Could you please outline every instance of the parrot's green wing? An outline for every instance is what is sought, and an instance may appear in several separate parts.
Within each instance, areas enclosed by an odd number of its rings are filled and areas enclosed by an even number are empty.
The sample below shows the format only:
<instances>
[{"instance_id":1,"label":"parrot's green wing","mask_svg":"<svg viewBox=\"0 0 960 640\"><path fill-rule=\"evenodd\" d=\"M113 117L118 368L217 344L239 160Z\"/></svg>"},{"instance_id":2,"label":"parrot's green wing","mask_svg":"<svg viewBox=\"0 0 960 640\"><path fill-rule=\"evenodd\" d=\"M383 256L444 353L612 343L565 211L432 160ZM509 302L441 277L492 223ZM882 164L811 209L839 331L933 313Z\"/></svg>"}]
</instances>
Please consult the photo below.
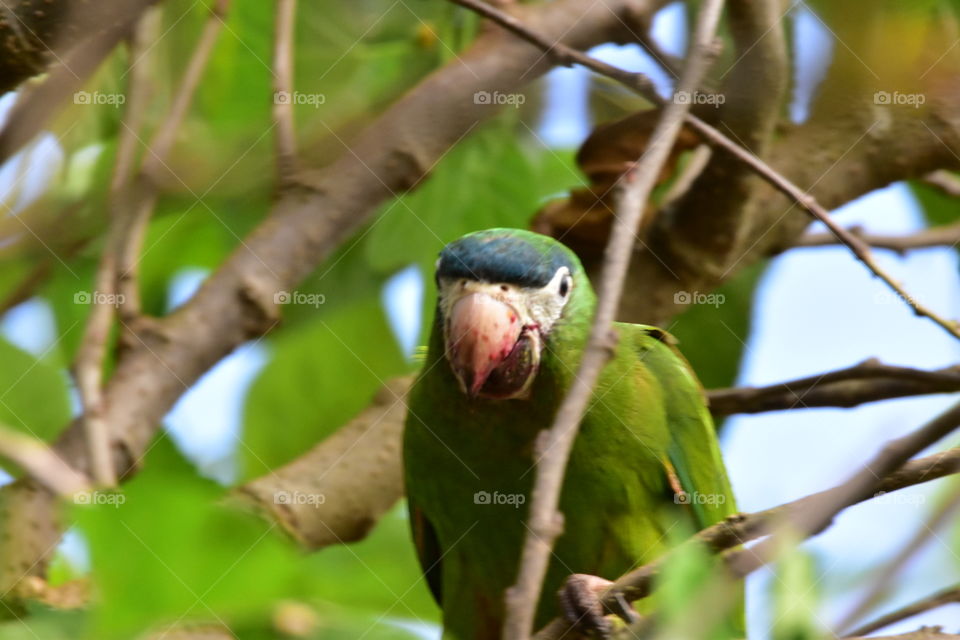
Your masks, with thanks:
<instances>
[{"instance_id":1,"label":"parrot's green wing","mask_svg":"<svg viewBox=\"0 0 960 640\"><path fill-rule=\"evenodd\" d=\"M670 433L668 453L667 472L686 495L680 498L691 506L697 527L701 529L711 525L736 512L736 507L730 485L721 456L713 422L706 405L703 391L690 366L674 346L675 340L669 333L655 327L622 324L617 326L624 338L630 335L639 352L642 365L651 371L661 384Z\"/></svg>"},{"instance_id":2,"label":"parrot's green wing","mask_svg":"<svg viewBox=\"0 0 960 640\"><path fill-rule=\"evenodd\" d=\"M702 387L685 359L675 347L676 340L668 333L658 328L640 325L617 325L624 339L631 337L638 351L641 362L658 380L662 390L670 435L665 470L675 493L683 492L681 501L689 505L696 527L701 530L737 512L736 506L727 474L723 463L713 422L707 407ZM740 604L732 610L727 627L719 637L742 637L746 627L741 585Z\"/></svg>"}]
</instances>

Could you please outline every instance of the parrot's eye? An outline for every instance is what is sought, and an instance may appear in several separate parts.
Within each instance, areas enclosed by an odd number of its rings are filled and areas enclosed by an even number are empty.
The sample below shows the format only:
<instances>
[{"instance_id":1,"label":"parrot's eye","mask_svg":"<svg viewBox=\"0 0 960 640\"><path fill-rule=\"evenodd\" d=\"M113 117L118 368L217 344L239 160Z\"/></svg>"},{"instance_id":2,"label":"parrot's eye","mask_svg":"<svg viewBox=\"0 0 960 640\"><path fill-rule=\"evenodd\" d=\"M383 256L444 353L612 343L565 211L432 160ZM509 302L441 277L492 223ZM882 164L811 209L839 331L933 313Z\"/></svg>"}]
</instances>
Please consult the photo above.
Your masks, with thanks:
<instances>
[{"instance_id":1,"label":"parrot's eye","mask_svg":"<svg viewBox=\"0 0 960 640\"><path fill-rule=\"evenodd\" d=\"M566 297L569 292L572 278L567 274L561 281L559 287L559 295L562 297Z\"/></svg>"}]
</instances>

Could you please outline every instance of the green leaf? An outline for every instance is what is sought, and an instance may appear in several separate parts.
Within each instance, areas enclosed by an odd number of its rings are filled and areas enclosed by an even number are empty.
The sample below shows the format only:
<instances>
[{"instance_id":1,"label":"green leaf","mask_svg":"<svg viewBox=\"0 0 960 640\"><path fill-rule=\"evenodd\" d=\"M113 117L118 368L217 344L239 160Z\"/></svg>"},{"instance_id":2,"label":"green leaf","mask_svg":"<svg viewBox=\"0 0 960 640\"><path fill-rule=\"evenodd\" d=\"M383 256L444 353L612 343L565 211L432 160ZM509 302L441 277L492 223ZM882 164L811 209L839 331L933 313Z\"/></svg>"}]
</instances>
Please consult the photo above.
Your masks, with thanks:
<instances>
[{"instance_id":1,"label":"green leaf","mask_svg":"<svg viewBox=\"0 0 960 640\"><path fill-rule=\"evenodd\" d=\"M87 637L105 640L136 637L146 629L175 622L222 621L241 638L277 638L272 626L277 607L292 600L316 611L317 631L310 638L345 638L403 639L414 637L388 622L392 620L435 622L438 614L419 573L403 510L399 507L384 517L365 540L349 546L336 546L305 556L273 524L224 505L224 489L202 478L183 460L166 437L161 436L151 449L143 472L124 486L123 494L98 493L87 505L72 507L78 530L89 543L92 558L95 599Z\"/></svg>"},{"instance_id":2,"label":"green leaf","mask_svg":"<svg viewBox=\"0 0 960 640\"><path fill-rule=\"evenodd\" d=\"M774 612L773 639L778 640L815 640L823 637L826 632L818 622L818 595L815 564L811 555L800 548L791 550L777 563L776 576L771 582L773 590Z\"/></svg>"},{"instance_id":3,"label":"green leaf","mask_svg":"<svg viewBox=\"0 0 960 640\"><path fill-rule=\"evenodd\" d=\"M58 262L53 263L53 272L38 294L49 303L55 318L58 340L50 355L56 357L59 363L65 366L72 362L82 340L86 320L92 308L91 304L83 302L93 290L97 261L96 257L78 256L69 262L69 268Z\"/></svg>"},{"instance_id":4,"label":"green leaf","mask_svg":"<svg viewBox=\"0 0 960 640\"><path fill-rule=\"evenodd\" d=\"M311 574L314 578L314 594L331 605L329 611L338 611L341 618L351 615L357 617L373 615L431 622L439 620L439 610L430 594L416 558L407 520L405 506L400 504L382 518L372 533L361 542L331 547L311 558Z\"/></svg>"},{"instance_id":5,"label":"green leaf","mask_svg":"<svg viewBox=\"0 0 960 640\"><path fill-rule=\"evenodd\" d=\"M451 150L438 164L429 180L416 190L389 202L372 226L365 248L370 266L383 272L391 272L413 263L423 263L429 259L431 272L436 255L443 246L468 232L493 227L526 227L544 197L557 190L556 163L552 172L532 160L519 142L512 128L496 122L492 127L472 136Z\"/></svg>"},{"instance_id":6,"label":"green leaf","mask_svg":"<svg viewBox=\"0 0 960 640\"><path fill-rule=\"evenodd\" d=\"M742 587L729 584L728 579L716 570L717 562L701 544L680 544L666 558L666 562L653 595L641 604L641 612L647 614L655 612L662 630L661 637L670 638L704 638L717 639L735 637L727 627L733 623L731 617L739 622L743 603L739 591ZM692 534L687 526L670 532L670 537L676 543ZM698 607L696 615L691 615L691 609Z\"/></svg>"},{"instance_id":7,"label":"green leaf","mask_svg":"<svg viewBox=\"0 0 960 640\"><path fill-rule=\"evenodd\" d=\"M253 384L246 400L241 452L243 474L248 477L259 475L292 459L333 432L368 404L374 392L389 378L408 369L377 297L325 310L323 298L298 298L303 292L289 292L292 306L302 302L305 308L316 313L313 320L277 333L272 341L273 356Z\"/></svg>"},{"instance_id":8,"label":"green leaf","mask_svg":"<svg viewBox=\"0 0 960 640\"><path fill-rule=\"evenodd\" d=\"M679 341L679 348L690 363L705 388L718 388L732 386L738 373L746 342L751 330L751 317L755 289L768 263L760 262L741 271L731 280L713 292L685 291L677 293L678 299L688 306L667 328Z\"/></svg>"},{"instance_id":9,"label":"green leaf","mask_svg":"<svg viewBox=\"0 0 960 640\"><path fill-rule=\"evenodd\" d=\"M919 181L909 181L908 185L921 208L927 221L930 226L945 225L960 220L960 206L958 200L929 185Z\"/></svg>"},{"instance_id":10,"label":"green leaf","mask_svg":"<svg viewBox=\"0 0 960 640\"><path fill-rule=\"evenodd\" d=\"M74 640L82 635L86 623L87 613L79 610L63 610L51 609L42 605L30 605L27 614L14 619L0 621L0 640ZM0 618L7 617L0 614Z\"/></svg>"},{"instance_id":11,"label":"green leaf","mask_svg":"<svg viewBox=\"0 0 960 640\"><path fill-rule=\"evenodd\" d=\"M71 416L66 372L47 361L39 359L0 338L0 361L3 365L0 369L0 421L9 426L47 441L52 440L67 424Z\"/></svg>"},{"instance_id":12,"label":"green leaf","mask_svg":"<svg viewBox=\"0 0 960 640\"><path fill-rule=\"evenodd\" d=\"M243 238L268 211L269 203L266 198L251 192L246 199L226 197L211 197L198 200L192 197L169 199L162 204L149 226L138 268L143 308L147 313L162 315L166 312L166 306L171 279L185 268L198 268L212 271L222 263Z\"/></svg>"},{"instance_id":13,"label":"green leaf","mask_svg":"<svg viewBox=\"0 0 960 640\"><path fill-rule=\"evenodd\" d=\"M89 541L97 599L88 636L100 640L134 637L151 626L178 621L221 619L241 626L265 621L278 598L304 597L309 590L301 556L271 523L221 504L225 489L200 477L177 453L167 438L162 437L151 450L145 469L117 494L95 493L88 504L72 508L80 532Z\"/></svg>"}]
</instances>

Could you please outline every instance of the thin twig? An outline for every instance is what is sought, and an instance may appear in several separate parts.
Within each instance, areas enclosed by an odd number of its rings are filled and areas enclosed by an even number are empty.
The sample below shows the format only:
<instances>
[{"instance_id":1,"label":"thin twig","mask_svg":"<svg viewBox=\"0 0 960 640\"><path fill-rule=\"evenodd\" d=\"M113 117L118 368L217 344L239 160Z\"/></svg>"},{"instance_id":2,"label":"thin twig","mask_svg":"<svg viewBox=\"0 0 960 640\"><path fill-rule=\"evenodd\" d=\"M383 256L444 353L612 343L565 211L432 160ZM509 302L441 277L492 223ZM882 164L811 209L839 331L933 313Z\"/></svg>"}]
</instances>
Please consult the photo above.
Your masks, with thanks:
<instances>
[{"instance_id":1,"label":"thin twig","mask_svg":"<svg viewBox=\"0 0 960 640\"><path fill-rule=\"evenodd\" d=\"M666 106L650 137L650 144L634 167L622 176L614 187L616 195L615 222L606 248L597 308L587 345L575 378L549 430L541 433L536 446L537 462L528 527L516 583L507 590L503 637L507 640L522 640L530 637L535 613L553 546L562 529L562 515L558 510L559 495L570 451L600 372L611 356L615 340L612 329L640 220L648 197L681 129L689 104L680 100ZM678 86L679 91L693 91L698 87L712 59L714 37L724 0L707 0L698 15L693 44ZM453 0L457 3L483 14L493 8L477 0Z\"/></svg>"},{"instance_id":2,"label":"thin twig","mask_svg":"<svg viewBox=\"0 0 960 640\"><path fill-rule=\"evenodd\" d=\"M955 487L949 497L941 503L927 521L924 521L911 538L902 548L893 559L883 565L877 576L868 582L868 590L844 618L835 625L838 635L845 632L857 621L879 603L909 560L916 555L936 532L948 522L960 507L960 492ZM863 635L870 632L862 629L848 632L855 635Z\"/></svg>"},{"instance_id":3,"label":"thin twig","mask_svg":"<svg viewBox=\"0 0 960 640\"><path fill-rule=\"evenodd\" d=\"M955 430L960 423L960 403L957 403L919 429L887 443L884 448L847 481L805 509L786 518L779 527L780 531L749 549L730 553L727 558L727 564L733 576L744 577L772 560L787 540L809 537L823 530L841 510L876 493L880 478L900 467L911 457Z\"/></svg>"},{"instance_id":4,"label":"thin twig","mask_svg":"<svg viewBox=\"0 0 960 640\"><path fill-rule=\"evenodd\" d=\"M129 213L118 252L119 257L117 268L120 319L125 326L135 327L142 313L139 291L138 268L143 241L153 211L159 196L160 175L168 170L167 161L180 128L192 101L224 22L225 16L229 8L230 0L218 0L212 8L189 61L168 113L151 140L144 155L140 171L130 186L127 205Z\"/></svg>"},{"instance_id":5,"label":"thin twig","mask_svg":"<svg viewBox=\"0 0 960 640\"><path fill-rule=\"evenodd\" d=\"M4 163L40 132L47 124L50 119L83 85L120 42L129 36L140 16L155 0L131 0L124 3L89 3L83 11L77 11L73 17L102 23L102 30L94 36L83 39L71 47L68 51L60 52L58 62L48 71L44 81L22 88L18 100L8 115L0 132L0 164Z\"/></svg>"},{"instance_id":6,"label":"thin twig","mask_svg":"<svg viewBox=\"0 0 960 640\"><path fill-rule=\"evenodd\" d=\"M952 197L960 197L960 176L952 172L945 170L938 170L932 172L923 177L922 181L940 190L945 194Z\"/></svg>"},{"instance_id":7,"label":"thin twig","mask_svg":"<svg viewBox=\"0 0 960 640\"><path fill-rule=\"evenodd\" d=\"M293 65L294 33L296 9L296 0L276 0L273 70L274 80L274 88L273 115L277 128L275 141L278 173L281 183L296 172L297 156L293 109Z\"/></svg>"},{"instance_id":8,"label":"thin twig","mask_svg":"<svg viewBox=\"0 0 960 640\"><path fill-rule=\"evenodd\" d=\"M847 230L851 235L858 237L861 241L874 248L891 250L901 254L911 250L939 247L945 247L954 248L960 241L960 222L947 225L933 227L908 235L885 235L865 233L861 227L852 227ZM809 233L801 236L792 246L800 248L829 246L840 244L834 234L826 233Z\"/></svg>"},{"instance_id":9,"label":"thin twig","mask_svg":"<svg viewBox=\"0 0 960 640\"><path fill-rule=\"evenodd\" d=\"M748 514L737 514L702 530L682 545L701 544L712 553L716 554L768 535L777 522L781 522L822 502L825 498L841 489L843 484L763 511ZM861 497L858 501L863 501L909 487L929 482L960 472L960 446L925 457L911 460L885 476L872 494ZM654 582L673 555L683 551L679 548L622 576L609 588L603 599L604 606L614 606L618 595L632 601L647 597L652 591ZM572 629L570 623L562 618L556 618L536 634L535 640L559 640Z\"/></svg>"},{"instance_id":10,"label":"thin twig","mask_svg":"<svg viewBox=\"0 0 960 640\"><path fill-rule=\"evenodd\" d=\"M5 425L0 425L0 455L14 462L26 472L56 494L66 497L89 490L89 483L86 477L68 464L43 442Z\"/></svg>"},{"instance_id":11,"label":"thin twig","mask_svg":"<svg viewBox=\"0 0 960 640\"><path fill-rule=\"evenodd\" d=\"M673 181L659 204L659 209L666 209L680 200L690 189L707 166L712 156L712 149L706 145L700 145L691 152L688 162L683 167L679 176Z\"/></svg>"},{"instance_id":12,"label":"thin twig","mask_svg":"<svg viewBox=\"0 0 960 640\"><path fill-rule=\"evenodd\" d=\"M118 245L125 222L125 210L121 201L136 160L137 134L142 125L147 101L148 67L141 59L158 32L159 14L151 8L142 17L130 40L128 99L124 110L113 174L110 185L110 220L106 243L96 272L93 290L87 298L92 308L85 325L83 337L77 353L74 369L78 389L84 411L83 418L92 475L97 486L114 487L117 481L111 449L111 437L104 415L103 372L118 299L117 283Z\"/></svg>"},{"instance_id":13,"label":"thin twig","mask_svg":"<svg viewBox=\"0 0 960 640\"><path fill-rule=\"evenodd\" d=\"M948 633L944 633L941 627L937 626L924 626L917 630L903 634L899 634L891 636L871 636L869 640L960 640L960 635ZM868 640L867 638L851 638L847 640Z\"/></svg>"},{"instance_id":14,"label":"thin twig","mask_svg":"<svg viewBox=\"0 0 960 640\"><path fill-rule=\"evenodd\" d=\"M960 365L929 371L883 364L875 360L868 360L854 366L764 387L743 387L709 390L707 395L711 412L717 416L813 407L852 407L868 402L909 396L960 391Z\"/></svg>"},{"instance_id":15,"label":"thin twig","mask_svg":"<svg viewBox=\"0 0 960 640\"><path fill-rule=\"evenodd\" d=\"M927 317L955 337L960 339L960 323L943 318L908 294L896 280L876 263L868 245L835 223L827 212L814 198L753 154L704 121L689 113L685 117L687 123L697 131L707 143L723 149L739 161L750 167L773 187L825 225L841 244L847 246L864 265L910 306L916 315ZM552 42L533 31L514 17L478 0L451 0L456 3L469 8L492 20L519 37L541 48L558 63L566 65L578 64L621 83L657 105L664 105L665 101L656 91L649 79L642 74L629 72L591 57L564 44Z\"/></svg>"},{"instance_id":16,"label":"thin twig","mask_svg":"<svg viewBox=\"0 0 960 640\"><path fill-rule=\"evenodd\" d=\"M864 636L895 623L947 604L960 603L960 585L955 585L942 590L911 604L887 614L856 629L847 637Z\"/></svg>"}]
</instances>

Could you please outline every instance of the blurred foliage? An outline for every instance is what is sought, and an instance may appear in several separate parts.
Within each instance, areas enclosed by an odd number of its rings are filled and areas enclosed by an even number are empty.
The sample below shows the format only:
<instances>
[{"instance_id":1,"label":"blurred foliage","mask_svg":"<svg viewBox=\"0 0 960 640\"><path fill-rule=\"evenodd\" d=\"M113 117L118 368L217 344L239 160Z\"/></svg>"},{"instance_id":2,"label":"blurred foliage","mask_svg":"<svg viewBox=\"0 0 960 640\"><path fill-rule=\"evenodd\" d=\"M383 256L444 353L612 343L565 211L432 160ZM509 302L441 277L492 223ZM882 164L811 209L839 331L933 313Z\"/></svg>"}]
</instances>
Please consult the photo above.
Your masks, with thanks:
<instances>
[{"instance_id":1,"label":"blurred foliage","mask_svg":"<svg viewBox=\"0 0 960 640\"><path fill-rule=\"evenodd\" d=\"M690 292L690 301L702 300L691 305L674 319L672 324L667 328L679 341L679 347L697 374L704 388L719 388L733 386L738 373L742 356L749 336L754 293L767 264L762 261L741 270L732 278L714 292Z\"/></svg>"},{"instance_id":2,"label":"blurred foliage","mask_svg":"<svg viewBox=\"0 0 960 640\"><path fill-rule=\"evenodd\" d=\"M667 558L662 573L658 578L656 589L645 604L657 616L659 631L656 637L665 639L682 638L697 638L716 640L737 637L743 633L742 604L742 585L732 585L715 571L717 560L702 545L683 545L677 547ZM695 533L691 528L680 526L667 532L672 545L679 545ZM723 615L726 611L734 611L733 616Z\"/></svg>"},{"instance_id":3,"label":"blurred foliage","mask_svg":"<svg viewBox=\"0 0 960 640\"><path fill-rule=\"evenodd\" d=\"M248 393L244 421L242 456L244 477L258 476L289 461L332 432L368 404L373 394L386 380L410 368L400 354L377 296L365 301L326 309L317 308L314 320L280 333L271 342L273 349L272 358L264 368Z\"/></svg>"},{"instance_id":4,"label":"blurred foliage","mask_svg":"<svg viewBox=\"0 0 960 640\"><path fill-rule=\"evenodd\" d=\"M809 552L797 548L786 551L776 565L776 579L771 581L774 620L772 634L773 640L813 640L824 637L825 631L819 623L818 613L819 601L815 561Z\"/></svg>"},{"instance_id":5,"label":"blurred foliage","mask_svg":"<svg viewBox=\"0 0 960 640\"><path fill-rule=\"evenodd\" d=\"M948 195L935 187L917 180L908 182L910 188L920 207L929 226L937 226L950 224L960 220L960 208L957 204L957 199Z\"/></svg>"},{"instance_id":6,"label":"blurred foliage","mask_svg":"<svg viewBox=\"0 0 960 640\"><path fill-rule=\"evenodd\" d=\"M0 387L0 423L41 439L49 441L65 426L71 415L68 393L67 378L64 372L47 360L39 359L4 340L0 339Z\"/></svg>"},{"instance_id":7,"label":"blurred foliage","mask_svg":"<svg viewBox=\"0 0 960 640\"><path fill-rule=\"evenodd\" d=\"M89 546L94 570L92 576L95 605L86 613L38 608L34 615L0 625L0 639L39 638L50 640L84 638L103 640L138 638L143 630L178 623L226 623L241 639L278 638L278 616L293 601L314 628L300 637L348 640L363 636L375 640L415 638L397 624L429 624L437 619L437 611L419 575L402 509L389 513L363 543L331 548L320 554L304 555L285 538L274 524L224 505L225 489L203 478L176 452L168 438L162 437L151 448L142 473L125 485L122 493L97 493L89 505L73 505L67 517Z\"/></svg>"}]
</instances>

